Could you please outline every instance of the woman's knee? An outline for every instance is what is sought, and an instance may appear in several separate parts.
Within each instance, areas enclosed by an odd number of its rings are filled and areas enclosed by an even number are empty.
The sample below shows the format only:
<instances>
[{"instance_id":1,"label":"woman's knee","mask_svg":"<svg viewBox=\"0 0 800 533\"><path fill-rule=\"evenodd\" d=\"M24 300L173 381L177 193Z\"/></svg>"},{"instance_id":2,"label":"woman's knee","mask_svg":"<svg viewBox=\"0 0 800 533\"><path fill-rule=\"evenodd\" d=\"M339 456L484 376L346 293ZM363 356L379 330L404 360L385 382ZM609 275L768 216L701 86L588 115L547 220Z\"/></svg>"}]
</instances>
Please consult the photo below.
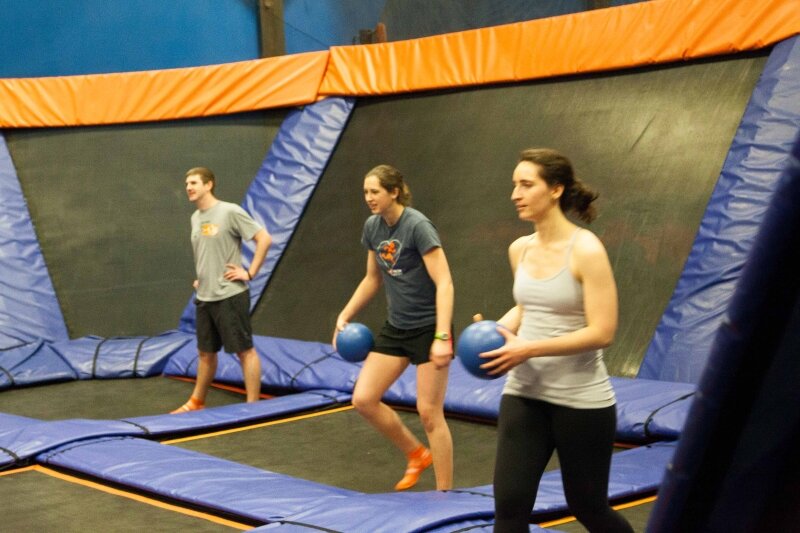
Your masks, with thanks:
<instances>
[{"instance_id":1,"label":"woman's knee","mask_svg":"<svg viewBox=\"0 0 800 533\"><path fill-rule=\"evenodd\" d=\"M441 425L446 423L443 410L443 406L424 402L417 402L417 410L423 427L427 434L433 431Z\"/></svg>"},{"instance_id":2,"label":"woman's knee","mask_svg":"<svg viewBox=\"0 0 800 533\"><path fill-rule=\"evenodd\" d=\"M380 399L371 394L356 391L351 400L353 406L361 415L367 415L377 411L380 403Z\"/></svg>"}]
</instances>

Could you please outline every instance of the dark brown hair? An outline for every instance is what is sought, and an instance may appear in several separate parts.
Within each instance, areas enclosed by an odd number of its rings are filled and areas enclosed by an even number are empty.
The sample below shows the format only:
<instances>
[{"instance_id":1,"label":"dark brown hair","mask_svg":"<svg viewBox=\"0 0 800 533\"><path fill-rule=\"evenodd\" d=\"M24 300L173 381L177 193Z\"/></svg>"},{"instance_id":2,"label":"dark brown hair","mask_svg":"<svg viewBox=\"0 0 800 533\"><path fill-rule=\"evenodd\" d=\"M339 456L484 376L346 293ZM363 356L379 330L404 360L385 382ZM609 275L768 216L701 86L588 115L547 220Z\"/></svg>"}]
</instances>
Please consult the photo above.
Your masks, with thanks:
<instances>
[{"instance_id":1,"label":"dark brown hair","mask_svg":"<svg viewBox=\"0 0 800 533\"><path fill-rule=\"evenodd\" d=\"M214 173L210 169L203 167L196 167L187 171L185 175L188 179L189 176L195 175L199 176L204 184L211 182L212 186L211 191L213 192L216 183L216 179Z\"/></svg>"},{"instance_id":2,"label":"dark brown hair","mask_svg":"<svg viewBox=\"0 0 800 533\"><path fill-rule=\"evenodd\" d=\"M554 149L544 148L530 148L522 151L519 156L519 162L525 161L539 166L539 176L551 187L562 185L564 189L559 202L562 211L566 213L572 211L583 221L589 223L596 219L596 209L592 204L599 196L580 180L575 177L573 167L568 158Z\"/></svg>"}]
</instances>

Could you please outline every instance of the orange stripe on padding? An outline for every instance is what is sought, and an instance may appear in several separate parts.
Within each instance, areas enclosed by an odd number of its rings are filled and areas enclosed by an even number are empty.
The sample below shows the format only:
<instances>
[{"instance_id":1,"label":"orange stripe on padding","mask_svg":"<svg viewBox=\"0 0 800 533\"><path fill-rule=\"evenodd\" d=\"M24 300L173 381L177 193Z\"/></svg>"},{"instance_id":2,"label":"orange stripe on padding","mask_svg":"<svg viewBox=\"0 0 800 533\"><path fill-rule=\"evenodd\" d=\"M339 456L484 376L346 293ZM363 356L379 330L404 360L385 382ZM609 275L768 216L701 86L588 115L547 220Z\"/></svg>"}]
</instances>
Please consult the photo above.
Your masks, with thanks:
<instances>
[{"instance_id":1,"label":"orange stripe on padding","mask_svg":"<svg viewBox=\"0 0 800 533\"><path fill-rule=\"evenodd\" d=\"M25 467L21 467L16 469L0 472L0 477L24 472L28 471L33 470L37 467L34 466L29 466Z\"/></svg>"},{"instance_id":2,"label":"orange stripe on padding","mask_svg":"<svg viewBox=\"0 0 800 533\"><path fill-rule=\"evenodd\" d=\"M658 498L655 496L651 496L623 504L612 506L614 510L619 510L633 507L655 501ZM576 521L575 516L564 517L564 518L537 524L539 527L544 528L552 527Z\"/></svg>"},{"instance_id":3,"label":"orange stripe on padding","mask_svg":"<svg viewBox=\"0 0 800 533\"><path fill-rule=\"evenodd\" d=\"M763 48L800 32L800 0L653 0L618 7L398 42L369 45L332 47L329 66L320 88L321 95L376 95L535 79L557 76L610 70L710 56Z\"/></svg>"},{"instance_id":4,"label":"orange stripe on padding","mask_svg":"<svg viewBox=\"0 0 800 533\"><path fill-rule=\"evenodd\" d=\"M195 440L214 437L243 431L247 431L264 427L292 422L305 419L317 417L354 409L352 405L301 415L293 417L282 419L241 427L188 437L169 440L161 441L162 444L173 444Z\"/></svg>"},{"instance_id":5,"label":"orange stripe on padding","mask_svg":"<svg viewBox=\"0 0 800 533\"><path fill-rule=\"evenodd\" d=\"M218 524L241 530L248 530L253 529L253 526L247 525L224 519L218 517L210 514L196 511L167 503L151 498L124 491L66 474L42 466L36 465L29 468L52 477L98 490L114 495L123 497L160 508L209 521Z\"/></svg>"},{"instance_id":6,"label":"orange stripe on padding","mask_svg":"<svg viewBox=\"0 0 800 533\"><path fill-rule=\"evenodd\" d=\"M164 120L215 115L312 103L316 101L318 91L328 60L328 52L309 53L209 66L152 71L60 77L0 79L0 127L75 126Z\"/></svg>"}]
</instances>

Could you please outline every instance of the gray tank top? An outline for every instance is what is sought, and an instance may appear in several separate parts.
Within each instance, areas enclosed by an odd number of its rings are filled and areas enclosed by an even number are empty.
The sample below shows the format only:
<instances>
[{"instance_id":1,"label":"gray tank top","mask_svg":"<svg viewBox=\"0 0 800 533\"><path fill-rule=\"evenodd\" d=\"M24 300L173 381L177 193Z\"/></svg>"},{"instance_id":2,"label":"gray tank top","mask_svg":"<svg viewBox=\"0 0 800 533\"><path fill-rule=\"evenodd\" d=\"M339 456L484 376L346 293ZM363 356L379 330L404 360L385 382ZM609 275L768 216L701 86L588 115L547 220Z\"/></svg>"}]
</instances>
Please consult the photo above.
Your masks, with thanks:
<instances>
[{"instance_id":1,"label":"gray tank top","mask_svg":"<svg viewBox=\"0 0 800 533\"><path fill-rule=\"evenodd\" d=\"M604 408L615 404L615 397L602 356L601 349L576 354L530 358L510 371L502 393L545 401L555 404L575 408ZM563 268L553 276L543 279L537 279L530 276L523 266L525 249L521 256L515 274L513 293L515 300L523 309L522 319L518 334L524 339L531 340L558 337L586 326L582 284L575 279L569 268L569 258L580 228L573 236L567 249Z\"/></svg>"}]
</instances>

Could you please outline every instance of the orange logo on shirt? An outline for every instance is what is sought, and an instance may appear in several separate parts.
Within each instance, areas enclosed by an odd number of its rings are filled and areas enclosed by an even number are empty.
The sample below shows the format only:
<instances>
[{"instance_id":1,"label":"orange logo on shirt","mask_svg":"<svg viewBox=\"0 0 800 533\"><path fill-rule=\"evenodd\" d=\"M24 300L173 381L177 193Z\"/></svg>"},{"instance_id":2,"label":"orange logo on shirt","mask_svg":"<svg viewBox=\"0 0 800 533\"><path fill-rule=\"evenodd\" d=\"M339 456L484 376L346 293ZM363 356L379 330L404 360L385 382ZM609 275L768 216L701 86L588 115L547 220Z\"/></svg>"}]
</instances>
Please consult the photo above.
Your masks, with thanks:
<instances>
[{"instance_id":1,"label":"orange logo on shirt","mask_svg":"<svg viewBox=\"0 0 800 533\"><path fill-rule=\"evenodd\" d=\"M211 223L201 223L201 235L210 237L215 236L219 233L219 226L215 224Z\"/></svg>"},{"instance_id":2,"label":"orange logo on shirt","mask_svg":"<svg viewBox=\"0 0 800 533\"><path fill-rule=\"evenodd\" d=\"M384 241L379 244L377 250L380 260L387 268L392 268L396 263L399 257L402 246L398 240L392 240L390 241Z\"/></svg>"}]
</instances>

